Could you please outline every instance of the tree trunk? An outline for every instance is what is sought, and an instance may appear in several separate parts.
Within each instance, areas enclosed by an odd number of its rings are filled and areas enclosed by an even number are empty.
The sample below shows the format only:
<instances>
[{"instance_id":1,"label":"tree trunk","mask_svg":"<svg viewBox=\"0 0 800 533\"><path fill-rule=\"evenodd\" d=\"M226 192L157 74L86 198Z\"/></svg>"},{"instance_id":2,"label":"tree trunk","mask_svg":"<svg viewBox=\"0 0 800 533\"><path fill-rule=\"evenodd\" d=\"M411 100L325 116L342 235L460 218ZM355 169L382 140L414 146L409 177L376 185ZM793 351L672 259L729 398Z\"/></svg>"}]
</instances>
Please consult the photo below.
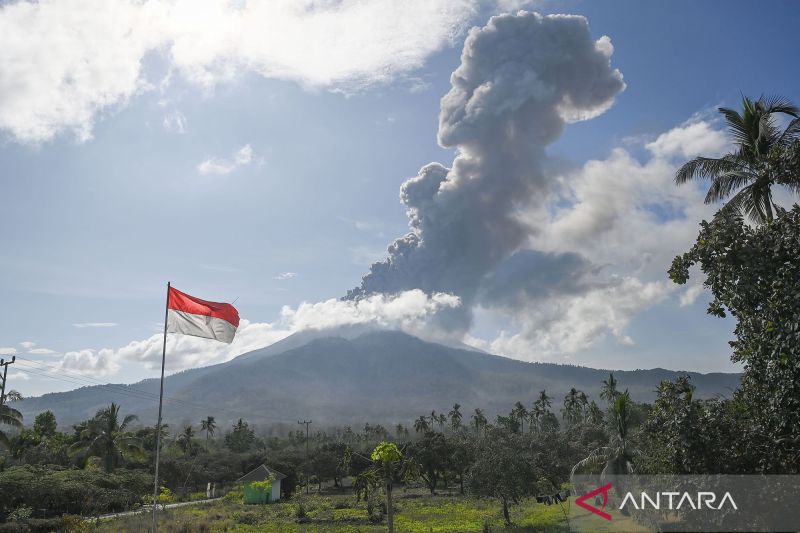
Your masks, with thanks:
<instances>
[{"instance_id":1,"label":"tree trunk","mask_svg":"<svg viewBox=\"0 0 800 533\"><path fill-rule=\"evenodd\" d=\"M508 509L508 503L506 498L502 498L503 516L504 516L505 524L510 527L511 523L511 522Z\"/></svg>"},{"instance_id":2,"label":"tree trunk","mask_svg":"<svg viewBox=\"0 0 800 533\"><path fill-rule=\"evenodd\" d=\"M386 487L387 501L387 519L388 533L394 533L393 524L393 513L392 490L392 480L389 480Z\"/></svg>"}]
</instances>

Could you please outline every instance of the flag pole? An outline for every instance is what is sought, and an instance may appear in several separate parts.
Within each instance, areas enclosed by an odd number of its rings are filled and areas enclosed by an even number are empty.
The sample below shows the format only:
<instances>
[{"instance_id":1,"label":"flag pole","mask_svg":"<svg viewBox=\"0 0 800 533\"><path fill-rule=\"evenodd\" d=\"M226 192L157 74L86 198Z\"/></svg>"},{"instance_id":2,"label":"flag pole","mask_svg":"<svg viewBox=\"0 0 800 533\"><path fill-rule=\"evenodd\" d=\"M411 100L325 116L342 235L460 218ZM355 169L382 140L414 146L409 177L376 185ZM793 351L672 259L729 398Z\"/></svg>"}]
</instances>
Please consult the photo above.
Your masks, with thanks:
<instances>
[{"instance_id":1,"label":"flag pole","mask_svg":"<svg viewBox=\"0 0 800 533\"><path fill-rule=\"evenodd\" d=\"M156 533L157 529L157 508L159 493L159 470L160 442L162 415L164 384L165 358L166 349L167 327L169 304L170 282L167 282L167 295L165 307L165 312L163 338L162 356L158 417L156 429L156 438L154 484L153 511L152 520L152 533Z\"/></svg>"}]
</instances>

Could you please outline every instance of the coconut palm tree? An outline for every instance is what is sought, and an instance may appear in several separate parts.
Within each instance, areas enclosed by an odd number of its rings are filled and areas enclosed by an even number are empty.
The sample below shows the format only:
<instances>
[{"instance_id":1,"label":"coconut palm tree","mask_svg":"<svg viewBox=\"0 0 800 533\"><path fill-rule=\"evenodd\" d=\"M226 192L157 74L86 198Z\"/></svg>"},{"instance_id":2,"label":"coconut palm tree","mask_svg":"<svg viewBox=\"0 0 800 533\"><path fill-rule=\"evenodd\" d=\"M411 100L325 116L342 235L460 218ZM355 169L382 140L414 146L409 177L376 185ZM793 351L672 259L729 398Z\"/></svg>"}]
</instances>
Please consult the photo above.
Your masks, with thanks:
<instances>
[{"instance_id":1,"label":"coconut palm tree","mask_svg":"<svg viewBox=\"0 0 800 533\"><path fill-rule=\"evenodd\" d=\"M538 397L533 403L532 408L529 412L531 418L530 431L533 431L534 424L539 427L542 420L545 415L550 412L551 403L552 397L548 396L545 390L541 390Z\"/></svg>"},{"instance_id":2,"label":"coconut palm tree","mask_svg":"<svg viewBox=\"0 0 800 533\"><path fill-rule=\"evenodd\" d=\"M457 403L455 403L452 410L448 414L450 419L452 431L458 430L461 426L461 421L463 417L462 413L460 411L461 406Z\"/></svg>"},{"instance_id":3,"label":"coconut palm tree","mask_svg":"<svg viewBox=\"0 0 800 533\"><path fill-rule=\"evenodd\" d=\"M731 197L722 209L730 209L747 215L758 224L772 220L776 207L772 200L771 186L784 185L796 194L800 194L800 175L797 171L800 157L800 110L782 97L762 97L755 101L743 96L741 112L726 108L719 108L719 112L723 115L734 143L734 150L718 158L698 157L684 164L675 174L675 182L680 185L692 180L707 179L712 182L705 198L706 205ZM794 117L784 129L780 128L775 118L780 114Z\"/></svg>"},{"instance_id":4,"label":"coconut palm tree","mask_svg":"<svg viewBox=\"0 0 800 533\"><path fill-rule=\"evenodd\" d=\"M571 476L579 472L587 472L596 473L599 469L601 476L610 475L623 475L635 473L635 459L643 453L634 446L630 434L632 401L627 390L617 397L610 410L613 430L608 444L595 449L584 459L579 462L572 468Z\"/></svg>"},{"instance_id":5,"label":"coconut palm tree","mask_svg":"<svg viewBox=\"0 0 800 533\"><path fill-rule=\"evenodd\" d=\"M213 436L216 428L215 418L212 416L207 416L207 418L201 421L201 431L206 431L206 449L208 449L208 443L210 436Z\"/></svg>"},{"instance_id":6,"label":"coconut palm tree","mask_svg":"<svg viewBox=\"0 0 800 533\"><path fill-rule=\"evenodd\" d=\"M478 432L487 425L488 421L482 409L476 408L471 418L473 427L477 430L475 431Z\"/></svg>"},{"instance_id":7,"label":"coconut palm tree","mask_svg":"<svg viewBox=\"0 0 800 533\"><path fill-rule=\"evenodd\" d=\"M178 445L184 453L185 455L190 453L193 449L194 445L194 431L192 426L186 426L181 434L177 437L176 441Z\"/></svg>"},{"instance_id":8,"label":"coconut palm tree","mask_svg":"<svg viewBox=\"0 0 800 533\"><path fill-rule=\"evenodd\" d=\"M616 379L613 375L614 374L610 372L608 380L603 380L600 394L600 398L606 400L609 404L613 404L617 396L620 394L617 388L618 383Z\"/></svg>"},{"instance_id":9,"label":"coconut palm tree","mask_svg":"<svg viewBox=\"0 0 800 533\"><path fill-rule=\"evenodd\" d=\"M424 415L420 415L414 422L414 426L415 432L420 433L426 433L430 430L430 426L427 419Z\"/></svg>"},{"instance_id":10,"label":"coconut palm tree","mask_svg":"<svg viewBox=\"0 0 800 533\"><path fill-rule=\"evenodd\" d=\"M8 425L13 427L20 428L23 426L23 415L17 410L5 404L0 404L0 425ZM4 431L0 430L0 444L6 448L10 447L8 436L6 435Z\"/></svg>"},{"instance_id":11,"label":"coconut palm tree","mask_svg":"<svg viewBox=\"0 0 800 533\"><path fill-rule=\"evenodd\" d=\"M514 406L511 415L519 421L520 425L520 433L524 433L524 422L526 418L528 418L529 414L526 408L521 402L517 401Z\"/></svg>"},{"instance_id":12,"label":"coconut palm tree","mask_svg":"<svg viewBox=\"0 0 800 533\"><path fill-rule=\"evenodd\" d=\"M562 415L565 421L570 424L575 424L580 421L582 414L581 394L584 394L573 386L565 397L562 410Z\"/></svg>"},{"instance_id":13,"label":"coconut palm tree","mask_svg":"<svg viewBox=\"0 0 800 533\"><path fill-rule=\"evenodd\" d=\"M97 457L102 461L106 471L111 472L128 457L140 457L144 456L141 439L134 436L128 431L129 424L138 418L134 415L126 415L120 423L120 406L113 402L109 407L99 410L94 418L82 425L78 441L72 445L71 450L78 458Z\"/></svg>"}]
</instances>

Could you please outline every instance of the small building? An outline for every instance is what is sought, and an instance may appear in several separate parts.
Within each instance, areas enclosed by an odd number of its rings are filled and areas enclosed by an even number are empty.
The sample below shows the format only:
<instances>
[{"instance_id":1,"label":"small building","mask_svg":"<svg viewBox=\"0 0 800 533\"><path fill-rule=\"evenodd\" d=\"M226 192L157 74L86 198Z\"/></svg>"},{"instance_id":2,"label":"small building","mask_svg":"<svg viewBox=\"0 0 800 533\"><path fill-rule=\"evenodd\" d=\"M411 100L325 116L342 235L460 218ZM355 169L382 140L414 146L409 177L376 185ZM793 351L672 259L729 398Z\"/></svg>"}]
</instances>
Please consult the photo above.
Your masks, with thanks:
<instances>
[{"instance_id":1,"label":"small building","mask_svg":"<svg viewBox=\"0 0 800 533\"><path fill-rule=\"evenodd\" d=\"M263 464L238 479L236 484L242 484L244 495L244 503L266 503L279 501L281 496L281 481L288 476L269 468ZM272 485L270 493L266 494L251 485L255 482L262 482L270 479L272 479Z\"/></svg>"}]
</instances>

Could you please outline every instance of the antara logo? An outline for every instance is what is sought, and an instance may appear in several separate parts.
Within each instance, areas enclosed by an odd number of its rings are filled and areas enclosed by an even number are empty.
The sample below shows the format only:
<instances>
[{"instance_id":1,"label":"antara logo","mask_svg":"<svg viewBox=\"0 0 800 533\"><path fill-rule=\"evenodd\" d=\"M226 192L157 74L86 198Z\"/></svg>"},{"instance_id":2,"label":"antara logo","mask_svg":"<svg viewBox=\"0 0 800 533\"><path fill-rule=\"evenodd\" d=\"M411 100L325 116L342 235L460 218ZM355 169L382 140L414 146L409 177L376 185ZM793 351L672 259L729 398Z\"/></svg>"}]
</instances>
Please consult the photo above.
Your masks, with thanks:
<instances>
[{"instance_id":1,"label":"antara logo","mask_svg":"<svg viewBox=\"0 0 800 533\"><path fill-rule=\"evenodd\" d=\"M702 509L721 510L726 504L733 509L738 511L738 507L729 492L725 492L719 501L715 492L698 492L693 495L687 492L661 492L655 493L653 498L648 492L642 491L638 502L631 492L626 493L619 507L620 511L628 504L632 505L636 510L643 510L649 507L656 510L664 509L679 510L684 506L695 510ZM608 501L608 493L612 488L612 483L607 484L579 497L575 501L576 505L611 522L613 517L605 511ZM586 501L597 497L602 494L602 504L599 509Z\"/></svg>"},{"instance_id":2,"label":"antara logo","mask_svg":"<svg viewBox=\"0 0 800 533\"><path fill-rule=\"evenodd\" d=\"M683 506L693 509L703 509L720 510L727 503L734 511L739 509L729 492L725 492L721 499L717 500L717 495L713 492L698 492L693 495L687 492L663 492L655 493L655 500L648 493L643 491L640 495L640 500L638 506L636 500L631 492L627 492L619 508L621 509L628 503L632 504L634 508L638 510L645 509L649 506L653 509L659 510L661 509L678 510ZM667 500L666 506L662 500L662 496Z\"/></svg>"},{"instance_id":3,"label":"antara logo","mask_svg":"<svg viewBox=\"0 0 800 533\"><path fill-rule=\"evenodd\" d=\"M612 484L609 483L584 495L579 497L575 501L576 505L593 513L608 521L612 521L612 516L604 511L605 508L608 502L608 491L612 488ZM590 504L586 503L587 499L593 498L601 494L602 494L602 507L599 509Z\"/></svg>"}]
</instances>

